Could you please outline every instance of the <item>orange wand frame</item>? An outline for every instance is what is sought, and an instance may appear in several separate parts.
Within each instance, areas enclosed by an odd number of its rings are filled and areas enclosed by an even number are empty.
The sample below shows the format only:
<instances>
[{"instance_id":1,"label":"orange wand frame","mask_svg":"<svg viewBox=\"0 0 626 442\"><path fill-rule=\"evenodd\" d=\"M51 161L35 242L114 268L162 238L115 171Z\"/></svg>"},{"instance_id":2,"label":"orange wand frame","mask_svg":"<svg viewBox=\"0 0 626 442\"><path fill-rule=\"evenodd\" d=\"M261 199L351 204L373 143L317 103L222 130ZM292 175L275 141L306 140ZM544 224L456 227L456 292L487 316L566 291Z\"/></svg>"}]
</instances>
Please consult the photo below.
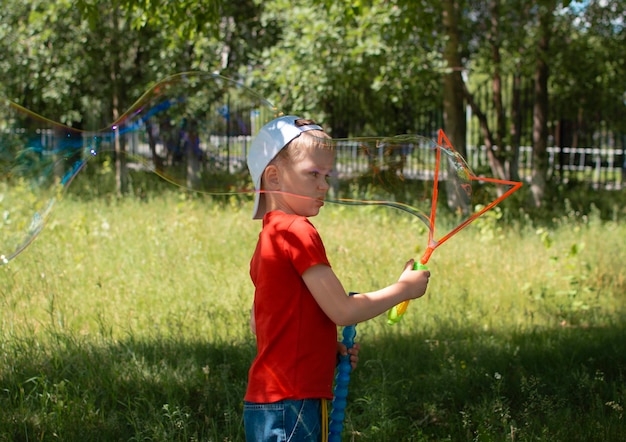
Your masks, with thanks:
<instances>
[{"instance_id":1,"label":"orange wand frame","mask_svg":"<svg viewBox=\"0 0 626 442\"><path fill-rule=\"evenodd\" d=\"M426 265L434 250L483 214L511 195L522 186L522 182L476 176L466 164L461 155L456 152L442 129L438 130L438 144L434 174L431 211L429 217L428 246L419 261L415 263L414 270L423 270L427 269ZM463 173L467 183L462 186L467 195L471 197L471 182L487 182L510 187L494 200L470 216L439 239L435 239L435 222L437 210L438 192L441 158L443 148L450 156L449 160L454 173ZM398 323L408 308L409 301L404 301L388 311L388 321L389 325Z\"/></svg>"}]
</instances>

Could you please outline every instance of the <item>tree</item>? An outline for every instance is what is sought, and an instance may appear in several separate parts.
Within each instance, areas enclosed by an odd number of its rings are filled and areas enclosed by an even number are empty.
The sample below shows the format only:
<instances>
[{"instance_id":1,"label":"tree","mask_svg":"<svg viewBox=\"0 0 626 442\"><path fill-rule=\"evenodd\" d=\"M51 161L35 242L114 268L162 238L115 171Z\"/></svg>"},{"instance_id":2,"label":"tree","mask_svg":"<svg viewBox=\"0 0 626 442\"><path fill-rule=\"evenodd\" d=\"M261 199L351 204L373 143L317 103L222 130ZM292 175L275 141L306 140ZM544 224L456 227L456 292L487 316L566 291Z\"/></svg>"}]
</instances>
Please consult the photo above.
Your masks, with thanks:
<instances>
[{"instance_id":1,"label":"tree","mask_svg":"<svg viewBox=\"0 0 626 442\"><path fill-rule=\"evenodd\" d=\"M443 9L442 13L443 35L445 42L443 53L447 71L443 75L443 94L444 126L448 137L461 155L466 156L466 125L464 95L464 82L462 76L463 67L462 56L463 48L461 42L463 36L459 22L461 18L461 3L455 0L446 0L442 1Z\"/></svg>"},{"instance_id":2,"label":"tree","mask_svg":"<svg viewBox=\"0 0 626 442\"><path fill-rule=\"evenodd\" d=\"M256 53L251 85L276 103L279 109L289 112L309 113L330 129L335 137L397 134L411 132L423 132L417 116L426 110L438 108L439 98L438 74L431 69L440 56L431 39L421 38L421 26L429 26L432 20L415 20L411 8L401 2L381 0L345 3L322 0L311 2L288 2L284 0L265 1L262 19L267 27L277 27L280 31L274 45Z\"/></svg>"},{"instance_id":3,"label":"tree","mask_svg":"<svg viewBox=\"0 0 626 442\"><path fill-rule=\"evenodd\" d=\"M591 145L593 141L591 130L600 121L604 121L606 130L626 132L623 115L624 105L624 92L626 88L626 57L623 50L626 40L624 20L626 16L626 1L613 1L608 4L598 1L589 1L582 5L576 4L562 15L561 24L556 27L554 42L553 58L557 69L550 84L551 92L551 105L559 114L555 136L555 142L561 146L583 147Z\"/></svg>"},{"instance_id":4,"label":"tree","mask_svg":"<svg viewBox=\"0 0 626 442\"><path fill-rule=\"evenodd\" d=\"M444 113L444 128L457 150L465 152L465 105L469 104L480 122L491 169L497 177L516 179L518 150L524 130L520 111L523 78L534 79L534 114L533 205L541 204L547 182L547 142L578 144L591 142L596 122L603 121L608 127L624 130L623 117L626 64L624 53L624 0L574 2L575 8L566 8L570 1L477 0L362 0L357 2L258 0L168 2L164 0L74 0L21 2L4 0L0 9L0 66L3 72L0 87L8 97L34 111L77 128L105 127L121 115L146 89L165 76L188 70L216 72L242 80L274 102L281 111L304 113L324 123L336 137L413 133L432 135L432 125L420 120L419 115ZM477 100L478 82L487 81L492 102L486 104ZM507 78L514 79L511 93L505 86Z\"/></svg>"},{"instance_id":5,"label":"tree","mask_svg":"<svg viewBox=\"0 0 626 442\"><path fill-rule=\"evenodd\" d=\"M521 124L521 81L523 75L529 76L530 70L522 60L529 58L525 54L532 45L525 32L515 32L526 27L528 22L530 3L526 2L492 0L482 8L474 9L475 17L472 44L474 54L468 67L469 77L486 78L490 81L491 100L487 105L491 104L491 112L478 103L475 96L477 87L475 81L463 86L464 96L471 108L474 117L478 119L491 172L500 179L519 180L518 166L520 142L522 129ZM504 85L505 78L513 78L513 88L508 94Z\"/></svg>"},{"instance_id":6,"label":"tree","mask_svg":"<svg viewBox=\"0 0 626 442\"><path fill-rule=\"evenodd\" d=\"M554 14L557 5L556 1L548 0L544 3L539 5L538 20L538 28L536 51L534 81L533 135L533 168L531 178L531 195L535 207L541 207L546 189L546 181L548 166L547 146L548 124L548 92L550 44L553 33Z\"/></svg>"},{"instance_id":7,"label":"tree","mask_svg":"<svg viewBox=\"0 0 626 442\"><path fill-rule=\"evenodd\" d=\"M228 76L236 75L240 65L248 65L248 52L256 46L263 43L264 38L260 38L262 30L257 20L257 7L249 0L226 2L183 1L179 2L132 0L120 0L113 5L120 5L111 9L106 2L81 0L79 4L92 29L101 29L102 17L110 17L110 26L102 32L108 39L111 52L102 55L111 61L108 83L111 87L110 95L111 99L110 109L113 121L117 120L130 105L127 93L130 89L127 79L141 79L144 90L165 73L170 75L180 72L195 70L218 72ZM126 192L125 150L123 138L115 137L116 167L116 179L120 195ZM190 179L198 168L196 155L186 155ZM141 65L138 60L146 53L150 54L147 66ZM155 167L160 169L162 165L153 149ZM125 65L124 60L135 61L129 66ZM127 35L135 38L130 41L126 40Z\"/></svg>"},{"instance_id":8,"label":"tree","mask_svg":"<svg viewBox=\"0 0 626 442\"><path fill-rule=\"evenodd\" d=\"M84 27L76 23L79 14L70 8L70 2L64 1L53 3L38 1L31 2L5 1L1 10L2 49L0 61L3 73L1 81L9 98L30 109L36 109L45 116L55 116L57 121L67 124L80 126L79 100L85 91L82 84L77 84L72 81L86 74L83 64L77 62L77 56L83 52L85 41Z\"/></svg>"}]
</instances>

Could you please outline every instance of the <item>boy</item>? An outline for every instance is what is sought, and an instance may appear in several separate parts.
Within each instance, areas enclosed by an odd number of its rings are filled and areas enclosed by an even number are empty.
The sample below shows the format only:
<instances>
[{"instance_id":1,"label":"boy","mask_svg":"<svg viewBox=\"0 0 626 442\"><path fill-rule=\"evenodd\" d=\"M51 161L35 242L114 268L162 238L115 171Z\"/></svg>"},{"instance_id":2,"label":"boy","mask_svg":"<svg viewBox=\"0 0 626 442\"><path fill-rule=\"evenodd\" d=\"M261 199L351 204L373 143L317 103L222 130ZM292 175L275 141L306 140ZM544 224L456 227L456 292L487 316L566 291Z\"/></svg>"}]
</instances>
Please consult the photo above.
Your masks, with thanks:
<instances>
[{"instance_id":1,"label":"boy","mask_svg":"<svg viewBox=\"0 0 626 442\"><path fill-rule=\"evenodd\" d=\"M349 297L331 267L319 234L308 218L318 215L329 187L328 181L334 164L334 152L330 138L316 122L293 116L283 116L272 121L262 128L250 147L248 165L256 190L253 219L263 219L263 226L250 266L250 275L256 289L251 317L251 326L257 337L257 355L250 369L244 408L245 438L249 441L321 441L321 410L326 400L332 399L332 388L337 352L337 325L350 325L375 317L402 301L421 297L425 293L430 275L428 271L412 271L413 260L407 262L398 282L374 292L359 294ZM356 364L359 349L357 345L350 351L352 364ZM345 355L346 348L338 348Z\"/></svg>"}]
</instances>

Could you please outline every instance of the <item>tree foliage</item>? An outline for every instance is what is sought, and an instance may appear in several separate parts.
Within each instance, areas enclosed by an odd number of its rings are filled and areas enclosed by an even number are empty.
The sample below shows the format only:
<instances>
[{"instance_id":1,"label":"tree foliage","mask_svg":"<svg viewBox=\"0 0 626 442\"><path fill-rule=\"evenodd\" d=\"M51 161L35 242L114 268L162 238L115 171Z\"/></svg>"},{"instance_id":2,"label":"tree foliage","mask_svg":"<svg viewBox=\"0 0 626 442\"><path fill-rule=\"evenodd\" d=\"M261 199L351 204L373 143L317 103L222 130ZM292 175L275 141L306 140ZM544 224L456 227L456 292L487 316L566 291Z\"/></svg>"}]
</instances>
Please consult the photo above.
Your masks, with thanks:
<instances>
[{"instance_id":1,"label":"tree foliage","mask_svg":"<svg viewBox=\"0 0 626 442\"><path fill-rule=\"evenodd\" d=\"M626 1L491 0L487 3L473 0L362 0L350 2L265 0L185 0L170 2L163 0L86 0L34 1L2 0L0 11L0 93L38 113L70 125L88 128L109 124L135 101L147 88L165 76L189 70L216 72L240 79L272 101L283 112L304 114L322 122L336 137L396 134L410 132L428 135L441 124L454 133L453 142L463 152L465 112L468 103L483 127L483 142L490 152L490 165L496 175L516 178L516 151L525 136L518 110L525 78L537 86L535 98L535 148L538 186L547 181L544 146L556 142L574 145L585 142L599 120L611 130L626 131L623 115L626 88L625 21ZM476 94L488 89L491 102L481 102ZM515 86L509 90L505 80L512 78Z\"/></svg>"},{"instance_id":2,"label":"tree foliage","mask_svg":"<svg viewBox=\"0 0 626 442\"><path fill-rule=\"evenodd\" d=\"M411 31L402 8L390 5L388 1L354 2L348 4L339 2L288 2L280 0L266 3L262 19L267 27L278 22L280 31L277 43L257 54L254 66L259 67L252 71L252 86L260 89L282 109L292 112L310 113L330 128L335 136L382 134L386 131L405 132L414 126L413 116L420 107L427 107L440 94L432 64L440 57L425 45L401 45L401 36Z\"/></svg>"}]
</instances>

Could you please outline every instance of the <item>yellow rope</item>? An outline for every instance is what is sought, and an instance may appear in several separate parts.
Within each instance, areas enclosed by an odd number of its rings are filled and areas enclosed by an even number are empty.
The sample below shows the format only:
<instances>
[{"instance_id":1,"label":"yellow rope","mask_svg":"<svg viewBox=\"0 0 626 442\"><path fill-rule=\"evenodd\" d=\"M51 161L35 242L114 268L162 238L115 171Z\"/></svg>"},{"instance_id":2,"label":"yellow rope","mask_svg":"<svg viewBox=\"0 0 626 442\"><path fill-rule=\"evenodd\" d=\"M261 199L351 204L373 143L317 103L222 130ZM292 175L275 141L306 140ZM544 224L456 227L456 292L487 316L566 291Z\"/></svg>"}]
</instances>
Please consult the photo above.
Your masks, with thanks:
<instances>
[{"instance_id":1,"label":"yellow rope","mask_svg":"<svg viewBox=\"0 0 626 442\"><path fill-rule=\"evenodd\" d=\"M322 419L321 426L322 438L322 442L328 442L328 401L327 399L321 399L322 416L321 419Z\"/></svg>"}]
</instances>

